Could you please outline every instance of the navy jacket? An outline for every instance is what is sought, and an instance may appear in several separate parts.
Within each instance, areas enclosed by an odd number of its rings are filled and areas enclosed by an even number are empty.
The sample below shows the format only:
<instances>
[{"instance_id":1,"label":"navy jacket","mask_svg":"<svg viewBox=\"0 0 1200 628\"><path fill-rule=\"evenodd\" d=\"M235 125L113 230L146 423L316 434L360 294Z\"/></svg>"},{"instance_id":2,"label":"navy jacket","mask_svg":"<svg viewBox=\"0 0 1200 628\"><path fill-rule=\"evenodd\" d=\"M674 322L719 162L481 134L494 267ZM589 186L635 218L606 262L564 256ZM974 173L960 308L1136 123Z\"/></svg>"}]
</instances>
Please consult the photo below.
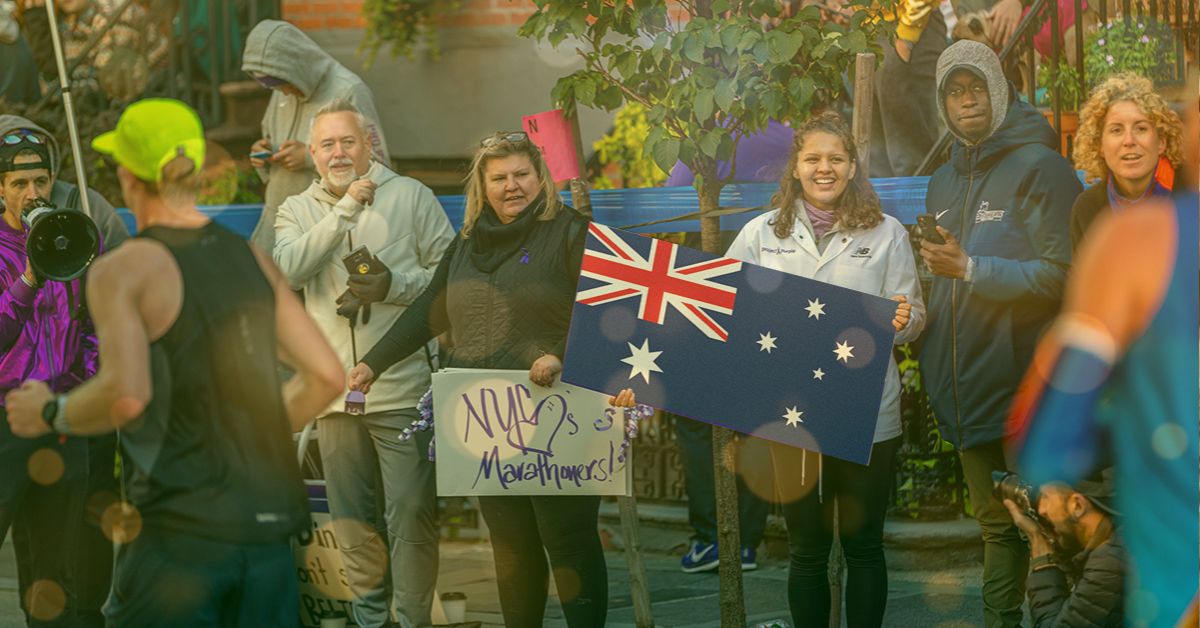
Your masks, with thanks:
<instances>
[{"instance_id":1,"label":"navy jacket","mask_svg":"<svg viewBox=\"0 0 1200 628\"><path fill-rule=\"evenodd\" d=\"M952 232L975 263L972 282L935 276L927 300L928 319L920 362L924 380L942 436L962 450L1002 438L1007 412L1041 334L1059 308L1071 252L1068 227L1071 205L1082 189L1075 171L1057 151L1058 137L1038 110L1011 97L1004 121L990 137L972 147L956 142L949 162L937 170L931 178L926 199L927 211L938 216L938 223Z\"/></svg>"}]
</instances>

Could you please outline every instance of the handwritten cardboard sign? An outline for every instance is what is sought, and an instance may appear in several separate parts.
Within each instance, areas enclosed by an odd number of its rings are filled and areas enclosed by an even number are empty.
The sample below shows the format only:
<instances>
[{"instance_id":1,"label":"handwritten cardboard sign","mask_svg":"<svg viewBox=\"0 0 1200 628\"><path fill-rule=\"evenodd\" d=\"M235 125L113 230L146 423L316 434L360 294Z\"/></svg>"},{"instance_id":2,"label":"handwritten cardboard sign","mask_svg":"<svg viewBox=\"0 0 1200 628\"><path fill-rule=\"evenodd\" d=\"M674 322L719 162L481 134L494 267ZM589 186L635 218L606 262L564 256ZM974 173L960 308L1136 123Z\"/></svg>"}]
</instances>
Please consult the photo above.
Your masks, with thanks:
<instances>
[{"instance_id":1,"label":"handwritten cardboard sign","mask_svg":"<svg viewBox=\"0 0 1200 628\"><path fill-rule=\"evenodd\" d=\"M301 626L308 628L320 628L322 616L341 611L347 618L352 617L352 602L354 596L344 562L339 539L345 537L349 526L363 526L368 524L348 519L333 520L329 511L325 480L305 480L312 517L311 526L297 535L292 546L300 592L300 609ZM434 592L431 619L435 625L448 623L439 596Z\"/></svg>"},{"instance_id":2,"label":"handwritten cardboard sign","mask_svg":"<svg viewBox=\"0 0 1200 628\"><path fill-rule=\"evenodd\" d=\"M433 375L433 389L438 495L629 495L631 478L625 461L620 459L620 448L624 435L624 412L607 404L607 396L559 382L548 388L531 384L526 370L445 369Z\"/></svg>"},{"instance_id":3,"label":"handwritten cardboard sign","mask_svg":"<svg viewBox=\"0 0 1200 628\"><path fill-rule=\"evenodd\" d=\"M523 117L522 125L532 142L539 147L555 182L562 182L580 177L579 160L576 150L572 128L560 109L548 111Z\"/></svg>"},{"instance_id":4,"label":"handwritten cardboard sign","mask_svg":"<svg viewBox=\"0 0 1200 628\"><path fill-rule=\"evenodd\" d=\"M329 514L325 483L320 480L305 480L312 514L311 528L300 533L293 545L301 602L301 624L306 627L319 627L321 617L329 612L340 611L350 616L352 595L337 537L337 531Z\"/></svg>"}]
</instances>

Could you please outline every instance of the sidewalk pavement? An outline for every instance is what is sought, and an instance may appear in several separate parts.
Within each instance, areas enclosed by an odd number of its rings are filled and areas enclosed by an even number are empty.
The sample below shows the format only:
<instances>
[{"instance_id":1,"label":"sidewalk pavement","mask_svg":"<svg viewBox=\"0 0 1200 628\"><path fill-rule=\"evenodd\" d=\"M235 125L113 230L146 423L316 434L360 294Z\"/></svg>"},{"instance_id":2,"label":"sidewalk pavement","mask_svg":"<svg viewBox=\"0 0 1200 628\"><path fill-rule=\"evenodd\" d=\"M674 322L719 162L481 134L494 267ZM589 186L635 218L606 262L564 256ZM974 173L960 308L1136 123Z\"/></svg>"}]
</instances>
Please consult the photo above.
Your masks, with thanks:
<instances>
[{"instance_id":1,"label":"sidewalk pavement","mask_svg":"<svg viewBox=\"0 0 1200 628\"><path fill-rule=\"evenodd\" d=\"M963 628L981 624L980 569L978 563L947 560L949 541L979 534L973 520L937 524L888 521L889 597L885 626L926 626L932 628ZM656 626L686 626L700 628L719 625L719 591L716 573L682 574L676 554L648 550L643 552ZM467 619L481 621L488 627L502 626L490 545L483 542L442 542L438 591L459 591L467 595ZM762 553L758 570L744 573L745 603L750 627L769 620L788 618L786 591L786 560ZM615 628L634 627L634 616L623 550L611 550L606 553L610 586L608 626ZM17 628L24 625L17 602L15 565L10 542L0 552L0 628ZM643 540L683 539L678 530L656 532L650 515L641 528ZM546 627L565 627L552 584L546 617ZM653 508L647 506L644 516L653 514Z\"/></svg>"},{"instance_id":2,"label":"sidewalk pavement","mask_svg":"<svg viewBox=\"0 0 1200 628\"><path fill-rule=\"evenodd\" d=\"M982 619L980 568L973 566L919 571L891 571L889 575L889 597L885 626L926 626L932 628L965 628L979 625ZM719 587L716 573L686 574L679 571L679 557L646 553L643 558L647 572L655 626L705 628L719 626ZM481 621L489 628L503 626L495 590L495 578L489 545L443 544L439 591L463 591L468 597L467 619ZM785 561L771 559L760 563L760 569L743 574L748 627L776 619L790 619L787 609ZM607 555L609 575L609 609L607 625L612 628L633 628L635 624L623 551L609 551ZM557 628L566 627L555 597L548 604L545 626Z\"/></svg>"}]
</instances>

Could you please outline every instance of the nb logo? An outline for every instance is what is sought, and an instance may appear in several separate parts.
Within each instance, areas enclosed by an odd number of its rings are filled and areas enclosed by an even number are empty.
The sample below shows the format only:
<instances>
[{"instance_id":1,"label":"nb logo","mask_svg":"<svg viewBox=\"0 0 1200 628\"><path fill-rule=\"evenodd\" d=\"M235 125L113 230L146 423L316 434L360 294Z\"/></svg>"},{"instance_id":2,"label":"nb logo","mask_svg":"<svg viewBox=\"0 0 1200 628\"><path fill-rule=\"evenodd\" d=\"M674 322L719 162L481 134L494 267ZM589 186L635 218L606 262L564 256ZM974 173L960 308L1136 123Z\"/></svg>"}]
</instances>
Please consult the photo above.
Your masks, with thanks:
<instances>
[{"instance_id":1,"label":"nb logo","mask_svg":"<svg viewBox=\"0 0 1200 628\"><path fill-rule=\"evenodd\" d=\"M852 253L850 257L855 258L871 258L871 251L870 247L860 247Z\"/></svg>"}]
</instances>

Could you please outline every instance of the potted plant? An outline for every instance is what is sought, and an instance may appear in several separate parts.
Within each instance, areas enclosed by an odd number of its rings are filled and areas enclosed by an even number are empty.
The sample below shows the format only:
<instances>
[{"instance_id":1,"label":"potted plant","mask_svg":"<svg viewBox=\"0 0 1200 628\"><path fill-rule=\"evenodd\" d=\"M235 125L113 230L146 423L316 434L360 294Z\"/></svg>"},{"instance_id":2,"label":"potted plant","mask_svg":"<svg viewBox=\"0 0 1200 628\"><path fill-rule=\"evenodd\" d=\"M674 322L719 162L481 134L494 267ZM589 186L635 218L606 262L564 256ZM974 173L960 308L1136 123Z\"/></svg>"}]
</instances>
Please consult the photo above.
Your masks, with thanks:
<instances>
[{"instance_id":1,"label":"potted plant","mask_svg":"<svg viewBox=\"0 0 1200 628\"><path fill-rule=\"evenodd\" d=\"M1065 154L1069 155L1078 123L1077 109L1083 104L1094 87L1112 75L1124 72L1131 72L1157 80L1168 79L1175 63L1175 50L1171 43L1173 39L1167 26L1116 17L1085 37L1083 65L1086 92L1080 90L1078 67L1060 59L1055 73L1053 63L1042 63L1038 69L1038 103L1049 121L1053 124L1052 98L1057 85L1062 115L1060 127Z\"/></svg>"}]
</instances>

